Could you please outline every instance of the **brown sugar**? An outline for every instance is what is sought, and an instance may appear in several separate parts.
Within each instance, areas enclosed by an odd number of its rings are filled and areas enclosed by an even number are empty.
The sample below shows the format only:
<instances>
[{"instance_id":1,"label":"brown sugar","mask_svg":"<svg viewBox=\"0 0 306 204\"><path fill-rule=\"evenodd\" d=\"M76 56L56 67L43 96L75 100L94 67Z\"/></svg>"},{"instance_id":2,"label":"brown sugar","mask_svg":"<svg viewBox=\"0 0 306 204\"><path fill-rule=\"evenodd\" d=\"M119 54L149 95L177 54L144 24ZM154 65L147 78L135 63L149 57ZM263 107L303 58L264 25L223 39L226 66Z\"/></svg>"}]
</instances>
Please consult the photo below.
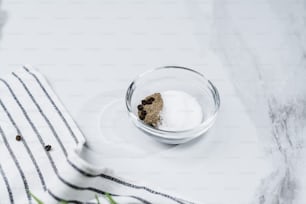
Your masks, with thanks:
<instances>
[{"instance_id":1,"label":"brown sugar","mask_svg":"<svg viewBox=\"0 0 306 204\"><path fill-rule=\"evenodd\" d=\"M151 126L156 127L157 127L160 122L160 113L163 107L163 101L160 93L155 93L153 94L148 96L140 102L142 103L137 106L138 110L138 115L139 119L143 120L144 122L145 123Z\"/></svg>"}]
</instances>

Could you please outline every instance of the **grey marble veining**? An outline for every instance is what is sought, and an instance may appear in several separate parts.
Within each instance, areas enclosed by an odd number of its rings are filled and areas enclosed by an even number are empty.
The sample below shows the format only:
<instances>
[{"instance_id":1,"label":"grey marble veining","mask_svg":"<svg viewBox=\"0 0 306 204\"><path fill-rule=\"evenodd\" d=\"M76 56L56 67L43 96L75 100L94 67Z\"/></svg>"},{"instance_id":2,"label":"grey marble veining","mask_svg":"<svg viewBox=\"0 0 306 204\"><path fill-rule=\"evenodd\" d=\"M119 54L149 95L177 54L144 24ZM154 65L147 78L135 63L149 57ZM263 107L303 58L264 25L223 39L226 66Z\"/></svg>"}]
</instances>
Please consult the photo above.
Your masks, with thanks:
<instances>
[{"instance_id":1,"label":"grey marble veining","mask_svg":"<svg viewBox=\"0 0 306 204\"><path fill-rule=\"evenodd\" d=\"M265 204L282 204L305 203L305 165L306 157L305 153L306 131L306 88L305 84L306 74L305 42L306 32L305 27L306 1L229 1L217 0L215 4L215 38L213 46L217 54L221 57L231 76L239 95L250 110L249 112L261 135L261 143L274 166L274 170L271 175L263 179L252 203Z\"/></svg>"}]
</instances>

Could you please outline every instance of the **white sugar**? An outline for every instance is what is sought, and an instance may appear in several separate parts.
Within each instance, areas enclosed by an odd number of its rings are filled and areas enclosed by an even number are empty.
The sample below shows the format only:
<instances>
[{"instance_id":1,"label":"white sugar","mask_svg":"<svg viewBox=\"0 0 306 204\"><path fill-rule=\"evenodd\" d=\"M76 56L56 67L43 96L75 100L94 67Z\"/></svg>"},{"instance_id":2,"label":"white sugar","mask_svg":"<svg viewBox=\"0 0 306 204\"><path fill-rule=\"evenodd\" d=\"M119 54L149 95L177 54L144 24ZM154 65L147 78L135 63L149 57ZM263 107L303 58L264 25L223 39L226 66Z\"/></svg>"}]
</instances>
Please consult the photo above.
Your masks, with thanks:
<instances>
[{"instance_id":1,"label":"white sugar","mask_svg":"<svg viewBox=\"0 0 306 204\"><path fill-rule=\"evenodd\" d=\"M161 93L163 101L163 109L160 114L161 116L161 121L158 129L164 130L173 131L180 131L194 128L200 124L203 118L202 108L198 102L194 97L187 93L182 91L173 90L169 90Z\"/></svg>"}]
</instances>

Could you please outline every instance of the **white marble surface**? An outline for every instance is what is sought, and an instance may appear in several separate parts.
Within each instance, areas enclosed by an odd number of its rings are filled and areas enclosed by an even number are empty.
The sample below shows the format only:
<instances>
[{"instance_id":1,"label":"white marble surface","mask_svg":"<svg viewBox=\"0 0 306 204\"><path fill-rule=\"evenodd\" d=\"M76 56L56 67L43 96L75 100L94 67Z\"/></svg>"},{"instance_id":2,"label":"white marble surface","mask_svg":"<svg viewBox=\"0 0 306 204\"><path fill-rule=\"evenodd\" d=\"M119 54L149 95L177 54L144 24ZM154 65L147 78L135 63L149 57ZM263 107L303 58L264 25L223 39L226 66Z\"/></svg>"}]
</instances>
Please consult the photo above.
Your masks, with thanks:
<instances>
[{"instance_id":1,"label":"white marble surface","mask_svg":"<svg viewBox=\"0 0 306 204\"><path fill-rule=\"evenodd\" d=\"M204 204L252 203L259 204L305 204L306 181L305 150L306 87L304 83L306 76L306 2L301 0L290 1L286 0L231 0L155 1L133 0L124 1L36 0L3 0L1 7L7 14L7 20L0 30L1 34L0 47L0 76L17 68L22 64L31 64L36 67L46 76L56 92L89 140L101 145L100 154L88 153L87 158L100 164L111 167L125 177L132 178L136 175L143 175L144 180L162 188L171 190ZM194 68L203 73L216 84L221 96L221 109L216 123L210 133L195 141L176 147L164 146L149 140L123 118L123 123L109 119L108 127L113 130L122 127L125 132L124 137L112 136L110 130L108 135L100 135L98 121L104 100L120 99L131 80L138 74L146 70L163 65L179 65Z\"/></svg>"}]
</instances>

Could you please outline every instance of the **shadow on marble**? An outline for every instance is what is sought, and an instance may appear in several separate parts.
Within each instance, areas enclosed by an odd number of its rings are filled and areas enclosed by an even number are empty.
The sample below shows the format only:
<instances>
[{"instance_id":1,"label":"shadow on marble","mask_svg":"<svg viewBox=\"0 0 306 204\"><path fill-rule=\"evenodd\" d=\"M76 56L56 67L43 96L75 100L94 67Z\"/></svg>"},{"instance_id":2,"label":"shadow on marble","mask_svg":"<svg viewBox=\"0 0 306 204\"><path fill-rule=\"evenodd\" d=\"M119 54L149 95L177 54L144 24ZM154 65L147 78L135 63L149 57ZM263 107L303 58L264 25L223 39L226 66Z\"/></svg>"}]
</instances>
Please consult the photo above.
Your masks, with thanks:
<instances>
[{"instance_id":1,"label":"shadow on marble","mask_svg":"<svg viewBox=\"0 0 306 204\"><path fill-rule=\"evenodd\" d=\"M7 14L2 8L2 0L0 0L0 40L2 36L2 30L6 21L7 21Z\"/></svg>"}]
</instances>

